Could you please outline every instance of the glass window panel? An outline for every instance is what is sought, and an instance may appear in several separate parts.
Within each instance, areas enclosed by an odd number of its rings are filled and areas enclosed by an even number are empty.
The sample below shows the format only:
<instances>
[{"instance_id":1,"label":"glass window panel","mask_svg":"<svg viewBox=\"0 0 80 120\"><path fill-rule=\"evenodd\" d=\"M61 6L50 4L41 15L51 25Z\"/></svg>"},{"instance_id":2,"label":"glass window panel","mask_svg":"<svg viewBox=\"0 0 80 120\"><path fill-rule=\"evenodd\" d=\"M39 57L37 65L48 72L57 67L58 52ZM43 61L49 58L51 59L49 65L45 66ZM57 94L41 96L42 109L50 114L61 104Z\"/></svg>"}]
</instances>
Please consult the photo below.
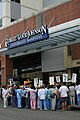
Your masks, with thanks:
<instances>
[{"instance_id":1,"label":"glass window panel","mask_svg":"<svg viewBox=\"0 0 80 120\"><path fill-rule=\"evenodd\" d=\"M11 17L11 22L13 22L17 19L12 19Z\"/></svg>"},{"instance_id":2,"label":"glass window panel","mask_svg":"<svg viewBox=\"0 0 80 120\"><path fill-rule=\"evenodd\" d=\"M20 3L20 0L15 0L15 2Z\"/></svg>"},{"instance_id":3,"label":"glass window panel","mask_svg":"<svg viewBox=\"0 0 80 120\"><path fill-rule=\"evenodd\" d=\"M20 3L20 0L10 0L14 2Z\"/></svg>"},{"instance_id":4,"label":"glass window panel","mask_svg":"<svg viewBox=\"0 0 80 120\"><path fill-rule=\"evenodd\" d=\"M70 0L43 0L43 7L45 8L53 5L54 6L61 4L62 4L69 1Z\"/></svg>"},{"instance_id":5,"label":"glass window panel","mask_svg":"<svg viewBox=\"0 0 80 120\"><path fill-rule=\"evenodd\" d=\"M2 19L0 19L0 27L2 27Z\"/></svg>"},{"instance_id":6,"label":"glass window panel","mask_svg":"<svg viewBox=\"0 0 80 120\"><path fill-rule=\"evenodd\" d=\"M0 19L2 19L2 3L0 3Z\"/></svg>"}]
</instances>

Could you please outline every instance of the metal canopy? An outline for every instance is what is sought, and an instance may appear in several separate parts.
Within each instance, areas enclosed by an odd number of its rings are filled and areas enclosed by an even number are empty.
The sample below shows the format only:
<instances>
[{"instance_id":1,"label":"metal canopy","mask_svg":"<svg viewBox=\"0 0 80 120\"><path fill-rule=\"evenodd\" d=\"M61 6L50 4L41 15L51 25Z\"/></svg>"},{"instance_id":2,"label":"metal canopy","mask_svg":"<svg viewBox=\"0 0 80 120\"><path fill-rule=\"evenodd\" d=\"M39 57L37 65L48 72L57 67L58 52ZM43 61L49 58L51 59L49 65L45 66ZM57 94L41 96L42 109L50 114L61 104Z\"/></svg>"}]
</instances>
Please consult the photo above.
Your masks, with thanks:
<instances>
[{"instance_id":1,"label":"metal canopy","mask_svg":"<svg viewBox=\"0 0 80 120\"><path fill-rule=\"evenodd\" d=\"M49 28L49 38L47 39L36 42L22 46L12 49L9 49L9 50L6 48L1 49L0 52L1 53L8 55L11 57L14 57L27 54L38 52L43 51L54 48L61 47L68 45L74 44L76 43L80 43L80 19L76 19L78 20L75 20L59 25Z\"/></svg>"}]
</instances>

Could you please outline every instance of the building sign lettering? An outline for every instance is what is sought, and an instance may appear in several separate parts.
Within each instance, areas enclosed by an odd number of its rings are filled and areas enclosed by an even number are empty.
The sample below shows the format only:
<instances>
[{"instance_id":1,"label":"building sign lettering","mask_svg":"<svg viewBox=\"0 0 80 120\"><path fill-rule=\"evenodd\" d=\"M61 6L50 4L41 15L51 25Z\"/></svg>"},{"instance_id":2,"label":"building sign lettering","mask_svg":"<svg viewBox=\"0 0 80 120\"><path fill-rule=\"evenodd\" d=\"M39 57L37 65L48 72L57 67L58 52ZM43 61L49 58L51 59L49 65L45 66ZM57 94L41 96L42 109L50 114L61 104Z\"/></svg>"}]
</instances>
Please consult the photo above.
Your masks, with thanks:
<instances>
[{"instance_id":1,"label":"building sign lettering","mask_svg":"<svg viewBox=\"0 0 80 120\"><path fill-rule=\"evenodd\" d=\"M40 40L47 39L49 37L48 30L47 26L45 25L46 26L42 26L39 28L31 31L27 31L26 33L19 34L12 38L6 40L6 45L8 49L17 47L23 45L25 45L29 43L35 42Z\"/></svg>"}]
</instances>

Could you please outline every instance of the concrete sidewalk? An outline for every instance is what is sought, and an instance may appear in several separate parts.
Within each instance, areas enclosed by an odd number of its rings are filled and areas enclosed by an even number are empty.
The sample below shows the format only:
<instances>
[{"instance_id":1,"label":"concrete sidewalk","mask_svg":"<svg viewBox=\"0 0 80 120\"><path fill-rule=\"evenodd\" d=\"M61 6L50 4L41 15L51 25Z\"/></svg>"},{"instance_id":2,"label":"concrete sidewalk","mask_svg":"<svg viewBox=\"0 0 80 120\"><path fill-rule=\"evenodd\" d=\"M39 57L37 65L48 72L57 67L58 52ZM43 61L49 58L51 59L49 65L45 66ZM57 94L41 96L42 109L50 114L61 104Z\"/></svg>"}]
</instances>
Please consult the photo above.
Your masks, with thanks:
<instances>
[{"instance_id":1,"label":"concrete sidewalk","mask_svg":"<svg viewBox=\"0 0 80 120\"><path fill-rule=\"evenodd\" d=\"M46 110L48 111L41 110L43 111L38 110L24 109L20 109L13 107L14 108L10 107L6 108L7 109L3 108L4 107L0 105L0 120L79 120L80 118L80 111L76 111L75 109L75 111L71 110L61 111L63 110L52 111Z\"/></svg>"}]
</instances>

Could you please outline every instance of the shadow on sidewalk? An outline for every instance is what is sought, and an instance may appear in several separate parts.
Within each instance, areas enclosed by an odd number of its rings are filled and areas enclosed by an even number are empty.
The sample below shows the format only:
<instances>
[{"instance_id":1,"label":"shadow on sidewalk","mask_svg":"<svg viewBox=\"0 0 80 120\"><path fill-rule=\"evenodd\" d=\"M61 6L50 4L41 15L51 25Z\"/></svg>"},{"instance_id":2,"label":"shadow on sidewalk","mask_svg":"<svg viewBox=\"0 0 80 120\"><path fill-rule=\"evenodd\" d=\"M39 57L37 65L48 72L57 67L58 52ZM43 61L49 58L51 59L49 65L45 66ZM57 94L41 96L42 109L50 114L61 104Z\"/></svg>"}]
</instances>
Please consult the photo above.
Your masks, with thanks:
<instances>
[{"instance_id":1,"label":"shadow on sidewalk","mask_svg":"<svg viewBox=\"0 0 80 120\"><path fill-rule=\"evenodd\" d=\"M73 110L80 110L80 106L79 108L78 105L73 105L75 106L71 106L70 109Z\"/></svg>"}]
</instances>

